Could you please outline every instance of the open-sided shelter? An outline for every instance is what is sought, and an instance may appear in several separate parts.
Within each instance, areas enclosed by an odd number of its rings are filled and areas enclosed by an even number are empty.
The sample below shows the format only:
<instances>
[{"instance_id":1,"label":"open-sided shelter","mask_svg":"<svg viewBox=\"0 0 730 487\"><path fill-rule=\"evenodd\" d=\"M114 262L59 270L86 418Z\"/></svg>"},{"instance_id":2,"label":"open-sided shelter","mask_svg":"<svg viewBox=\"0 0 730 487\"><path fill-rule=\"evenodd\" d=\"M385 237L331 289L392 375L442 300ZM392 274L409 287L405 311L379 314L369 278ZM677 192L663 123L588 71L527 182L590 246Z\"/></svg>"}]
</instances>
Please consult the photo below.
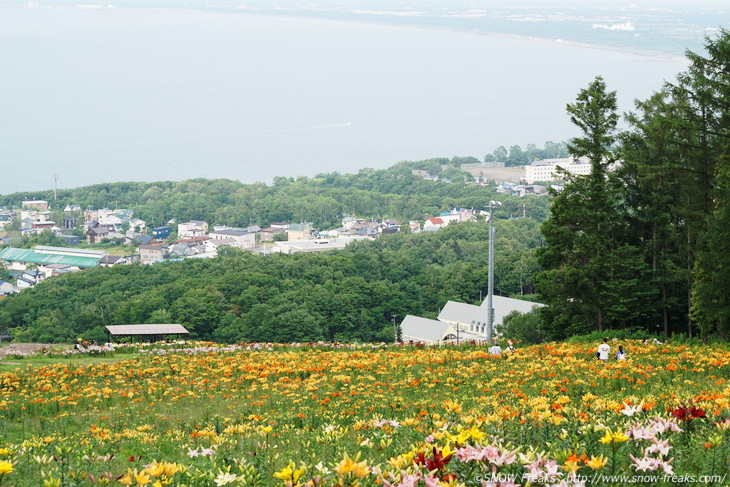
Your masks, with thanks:
<instances>
[{"instance_id":1,"label":"open-sided shelter","mask_svg":"<svg viewBox=\"0 0 730 487\"><path fill-rule=\"evenodd\" d=\"M180 324L133 324L131 325L110 325L106 326L107 331L111 337L134 337L149 341L155 341L166 336L184 336L189 334L188 330Z\"/></svg>"}]
</instances>

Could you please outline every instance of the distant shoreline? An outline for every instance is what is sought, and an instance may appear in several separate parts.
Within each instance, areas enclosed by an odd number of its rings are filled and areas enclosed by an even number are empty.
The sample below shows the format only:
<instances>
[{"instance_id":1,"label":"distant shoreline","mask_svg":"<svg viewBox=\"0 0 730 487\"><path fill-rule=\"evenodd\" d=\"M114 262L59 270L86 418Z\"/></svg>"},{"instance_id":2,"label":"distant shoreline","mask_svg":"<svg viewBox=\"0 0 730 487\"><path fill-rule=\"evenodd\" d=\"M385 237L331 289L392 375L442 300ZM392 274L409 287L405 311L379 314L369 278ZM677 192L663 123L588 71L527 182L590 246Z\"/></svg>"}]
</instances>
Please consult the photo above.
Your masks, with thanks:
<instances>
[{"instance_id":1,"label":"distant shoreline","mask_svg":"<svg viewBox=\"0 0 730 487\"><path fill-rule=\"evenodd\" d=\"M279 18L283 17L332 22L377 25L404 28L446 31L506 39L521 40L553 45L558 45L633 55L657 62L687 62L685 55L674 55L658 51L616 47L608 45L557 39L546 37L517 34L474 28L466 28L442 26L425 22L413 24L399 21L396 15L384 15L379 18L374 15L366 17L359 13L350 11L331 11L281 9L276 11L236 7L220 7L196 8L174 7L167 8L153 7L121 7L111 3L106 5L98 4L54 5L39 5L29 8L24 5L1 5L0 7L19 7L23 9L85 10L98 12L103 11L115 12L132 11L167 12L224 14L239 14L271 18ZM411 15L406 18L416 18ZM429 18L424 16L419 18Z\"/></svg>"},{"instance_id":2,"label":"distant shoreline","mask_svg":"<svg viewBox=\"0 0 730 487\"><path fill-rule=\"evenodd\" d=\"M470 28L447 27L435 25L421 24L411 24L399 22L395 16L385 16L381 19L373 18L336 18L323 15L317 15L316 11L298 11L282 10L281 14L250 9L238 9L210 10L187 10L189 11L212 12L239 12L274 18L281 15L289 17L327 21L391 26L395 27L446 31L500 38L531 41L546 44L567 46L633 55L646 58L659 62L686 62L686 57L682 55L672 55L656 51L645 51L637 49L621 48L607 45L586 43L541 37ZM355 16L359 14L352 12L343 12L341 13Z\"/></svg>"}]
</instances>

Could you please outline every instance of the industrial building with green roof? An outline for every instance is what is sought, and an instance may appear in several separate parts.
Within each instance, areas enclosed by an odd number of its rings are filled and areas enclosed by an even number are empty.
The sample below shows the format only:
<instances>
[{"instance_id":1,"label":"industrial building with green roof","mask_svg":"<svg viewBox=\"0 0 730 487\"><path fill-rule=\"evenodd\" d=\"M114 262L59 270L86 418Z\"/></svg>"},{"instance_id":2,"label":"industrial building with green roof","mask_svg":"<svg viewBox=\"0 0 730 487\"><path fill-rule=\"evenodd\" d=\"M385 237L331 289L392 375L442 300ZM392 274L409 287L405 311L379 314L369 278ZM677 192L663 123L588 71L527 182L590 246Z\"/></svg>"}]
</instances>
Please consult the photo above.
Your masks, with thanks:
<instances>
[{"instance_id":1,"label":"industrial building with green roof","mask_svg":"<svg viewBox=\"0 0 730 487\"><path fill-rule=\"evenodd\" d=\"M87 268L96 267L101 259L106 254L100 251L98 255L68 255L71 253L56 253L48 250L38 251L29 249L5 248L0 253L0 260L11 262L18 262L26 264L34 264L41 265L58 264Z\"/></svg>"}]
</instances>

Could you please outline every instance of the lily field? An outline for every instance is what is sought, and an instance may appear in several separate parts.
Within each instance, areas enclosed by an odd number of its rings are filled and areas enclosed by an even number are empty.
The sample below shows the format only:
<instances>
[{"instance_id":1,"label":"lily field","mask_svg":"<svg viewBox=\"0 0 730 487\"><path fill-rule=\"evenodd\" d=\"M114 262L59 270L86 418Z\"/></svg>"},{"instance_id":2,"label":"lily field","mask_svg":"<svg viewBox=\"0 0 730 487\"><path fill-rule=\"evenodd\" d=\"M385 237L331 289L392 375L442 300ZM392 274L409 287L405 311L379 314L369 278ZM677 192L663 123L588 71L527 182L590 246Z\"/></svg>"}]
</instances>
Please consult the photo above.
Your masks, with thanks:
<instances>
[{"instance_id":1,"label":"lily field","mask_svg":"<svg viewBox=\"0 0 730 487\"><path fill-rule=\"evenodd\" d=\"M58 353L41 359L10 357L0 369L0 486L168 485L173 486L431 486L730 485L730 345L645 344L639 341L622 341L629 359L604 363L595 359L595 343L556 343L520 348L510 354L490 357L484 347L473 345L434 347L320 344L273 345L247 344L228 346L196 342L119 347L116 351L99 350L98 361Z\"/></svg>"}]
</instances>

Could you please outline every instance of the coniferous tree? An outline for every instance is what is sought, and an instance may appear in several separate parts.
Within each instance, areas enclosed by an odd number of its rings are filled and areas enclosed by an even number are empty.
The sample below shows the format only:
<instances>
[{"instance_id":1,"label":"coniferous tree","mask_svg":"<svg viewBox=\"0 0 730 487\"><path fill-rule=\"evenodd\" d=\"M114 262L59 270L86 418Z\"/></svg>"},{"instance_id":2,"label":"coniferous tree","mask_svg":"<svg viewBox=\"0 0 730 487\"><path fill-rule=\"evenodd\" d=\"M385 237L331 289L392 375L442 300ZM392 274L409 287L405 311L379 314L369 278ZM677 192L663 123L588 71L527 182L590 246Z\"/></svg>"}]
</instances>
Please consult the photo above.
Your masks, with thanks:
<instances>
[{"instance_id":1,"label":"coniferous tree","mask_svg":"<svg viewBox=\"0 0 730 487\"><path fill-rule=\"evenodd\" d=\"M587 175L565 175L567 183L563 192L556 196L551 207L551 218L541 226L547 245L540 253L540 260L544 270L537 278L538 289L549 306L544 312L548 328L558 336L572 333L634 326L646 316L646 307L652 300L652 291L646 284L647 269L640 249L628 238L630 234L625 213L625 194L623 185L608 169L616 161L612 148L618 137L616 126L618 121L616 93L607 91L604 81L599 77L578 95L576 103L567 106L571 121L582 131L582 137L571 139L568 150L576 157L585 157L591 165L591 173Z\"/></svg>"},{"instance_id":2,"label":"coniferous tree","mask_svg":"<svg viewBox=\"0 0 730 487\"><path fill-rule=\"evenodd\" d=\"M728 150L719 162L717 180L718 194L715 213L709 219L707 235L704 248L698 255L695 286L693 290L693 317L698 323L703 335L718 334L721 338L725 339L730 331L730 300L727 293L730 288L730 144Z\"/></svg>"}]
</instances>

